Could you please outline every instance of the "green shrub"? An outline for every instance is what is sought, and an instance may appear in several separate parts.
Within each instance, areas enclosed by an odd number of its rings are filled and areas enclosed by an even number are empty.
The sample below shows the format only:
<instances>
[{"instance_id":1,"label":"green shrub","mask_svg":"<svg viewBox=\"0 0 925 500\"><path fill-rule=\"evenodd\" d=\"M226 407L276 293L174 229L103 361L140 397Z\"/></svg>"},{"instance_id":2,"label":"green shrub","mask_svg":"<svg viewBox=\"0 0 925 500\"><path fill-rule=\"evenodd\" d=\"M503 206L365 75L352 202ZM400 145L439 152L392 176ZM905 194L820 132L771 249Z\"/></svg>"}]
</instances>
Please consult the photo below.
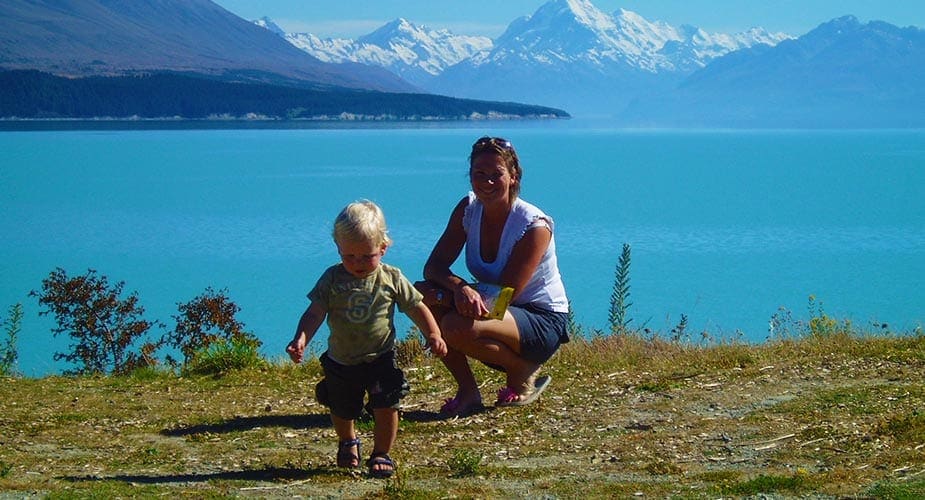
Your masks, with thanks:
<instances>
[{"instance_id":1,"label":"green shrub","mask_svg":"<svg viewBox=\"0 0 925 500\"><path fill-rule=\"evenodd\" d=\"M5 478L9 476L13 468L13 465L2 461L0 461L0 478Z\"/></svg>"},{"instance_id":2,"label":"green shrub","mask_svg":"<svg viewBox=\"0 0 925 500\"><path fill-rule=\"evenodd\" d=\"M480 468L482 457L481 455L470 450L462 449L457 449L449 460L448 464L452 472L454 477L462 477L475 476L478 472Z\"/></svg>"},{"instance_id":3,"label":"green shrub","mask_svg":"<svg viewBox=\"0 0 925 500\"><path fill-rule=\"evenodd\" d=\"M244 338L226 340L217 340L206 347L194 353L184 367L184 373L203 375L219 375L231 371L252 368L260 368L266 366L266 362L258 353L259 342L252 341Z\"/></svg>"},{"instance_id":4,"label":"green shrub","mask_svg":"<svg viewBox=\"0 0 925 500\"><path fill-rule=\"evenodd\" d=\"M925 411L914 410L910 413L904 413L891 415L879 424L877 430L880 435L892 437L896 442L912 445L918 444L925 434Z\"/></svg>"},{"instance_id":5,"label":"green shrub","mask_svg":"<svg viewBox=\"0 0 925 500\"><path fill-rule=\"evenodd\" d=\"M2 320L0 324L6 335L6 338L0 346L0 376L10 376L14 374L18 355L16 348L16 338L21 329L21 322L23 313L21 304L15 304L9 308L9 317Z\"/></svg>"},{"instance_id":6,"label":"green shrub","mask_svg":"<svg viewBox=\"0 0 925 500\"><path fill-rule=\"evenodd\" d=\"M129 379L134 383L147 383L165 378L166 377L175 377L175 372L170 368L162 365L160 366L151 365L137 368L126 374Z\"/></svg>"},{"instance_id":7,"label":"green shrub","mask_svg":"<svg viewBox=\"0 0 925 500\"><path fill-rule=\"evenodd\" d=\"M822 301L818 300L814 295L809 295L807 308L809 315L809 319L805 321L795 319L790 311L783 307L779 308L771 317L769 324L770 338L778 340L795 339L807 337L822 339L832 337L839 333L848 334L853 333L851 320L845 320L841 322L825 313Z\"/></svg>"},{"instance_id":8,"label":"green shrub","mask_svg":"<svg viewBox=\"0 0 925 500\"><path fill-rule=\"evenodd\" d=\"M629 271L631 260L631 246L624 242L615 272L613 288L610 300L610 308L608 317L611 333L625 333L628 329L632 319L627 317L627 311L632 304L629 300L630 292L630 284Z\"/></svg>"},{"instance_id":9,"label":"green shrub","mask_svg":"<svg viewBox=\"0 0 925 500\"><path fill-rule=\"evenodd\" d=\"M925 479L919 479L908 481L888 481L877 483L870 489L869 493L871 498L889 499L898 500L916 500L925 498Z\"/></svg>"},{"instance_id":10,"label":"green shrub","mask_svg":"<svg viewBox=\"0 0 925 500\"><path fill-rule=\"evenodd\" d=\"M428 352L420 340L420 331L416 326L412 325L409 329L407 336L403 339L396 341L396 360L400 367L413 366L420 363Z\"/></svg>"},{"instance_id":11,"label":"green shrub","mask_svg":"<svg viewBox=\"0 0 925 500\"><path fill-rule=\"evenodd\" d=\"M244 324L234 317L241 308L226 296L227 290L216 291L209 287L203 293L186 303L177 303L179 314L172 317L176 322L176 327L166 338L168 345L179 349L184 356L184 363L189 363L196 354L207 350L215 343L221 341L231 342L241 346L253 344L255 351L262 343L251 333L244 331Z\"/></svg>"},{"instance_id":12,"label":"green shrub","mask_svg":"<svg viewBox=\"0 0 925 500\"><path fill-rule=\"evenodd\" d=\"M761 475L747 481L741 482L724 489L729 493L740 495L754 495L787 492L793 494L807 491L811 491L814 487L807 476L798 474L793 476Z\"/></svg>"},{"instance_id":13,"label":"green shrub","mask_svg":"<svg viewBox=\"0 0 925 500\"><path fill-rule=\"evenodd\" d=\"M567 331L570 338L579 338L584 336L584 328L578 323L576 319L574 310L572 306L571 299L568 302L568 314Z\"/></svg>"},{"instance_id":14,"label":"green shrub","mask_svg":"<svg viewBox=\"0 0 925 500\"><path fill-rule=\"evenodd\" d=\"M840 327L838 321L825 313L822 302L816 300L815 296L810 295L808 301L809 301L808 308L810 315L810 319L808 323L808 330L807 334L813 337L830 337L839 331ZM850 331L850 324L847 320L844 325L844 331Z\"/></svg>"},{"instance_id":15,"label":"green shrub","mask_svg":"<svg viewBox=\"0 0 925 500\"><path fill-rule=\"evenodd\" d=\"M687 333L688 319L687 315L682 313L680 316L680 320L676 326L672 328L671 332L671 342L676 343L680 343L683 341L689 340L689 334Z\"/></svg>"}]
</instances>

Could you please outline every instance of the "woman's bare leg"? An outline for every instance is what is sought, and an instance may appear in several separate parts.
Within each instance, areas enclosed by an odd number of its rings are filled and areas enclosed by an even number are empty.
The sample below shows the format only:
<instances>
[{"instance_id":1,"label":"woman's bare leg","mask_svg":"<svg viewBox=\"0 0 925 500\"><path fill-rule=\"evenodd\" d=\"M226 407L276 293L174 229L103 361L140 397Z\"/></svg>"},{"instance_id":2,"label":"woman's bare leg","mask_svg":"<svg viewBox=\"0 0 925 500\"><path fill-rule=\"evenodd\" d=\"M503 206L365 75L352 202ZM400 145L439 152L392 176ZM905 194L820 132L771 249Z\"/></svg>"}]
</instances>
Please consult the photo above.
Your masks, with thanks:
<instances>
[{"instance_id":1,"label":"woman's bare leg","mask_svg":"<svg viewBox=\"0 0 925 500\"><path fill-rule=\"evenodd\" d=\"M520 336L513 316L508 313L503 320L473 320L454 313L447 313L441 322L441 330L445 340L451 349L478 360L503 367L507 376L507 385L520 394L529 392L540 365L520 357Z\"/></svg>"},{"instance_id":2,"label":"woman's bare leg","mask_svg":"<svg viewBox=\"0 0 925 500\"><path fill-rule=\"evenodd\" d=\"M481 394L478 385L465 354L455 349L449 348L447 355L441 360L455 380L458 387L455 397L458 401L461 407L466 407L473 404L481 402Z\"/></svg>"}]
</instances>

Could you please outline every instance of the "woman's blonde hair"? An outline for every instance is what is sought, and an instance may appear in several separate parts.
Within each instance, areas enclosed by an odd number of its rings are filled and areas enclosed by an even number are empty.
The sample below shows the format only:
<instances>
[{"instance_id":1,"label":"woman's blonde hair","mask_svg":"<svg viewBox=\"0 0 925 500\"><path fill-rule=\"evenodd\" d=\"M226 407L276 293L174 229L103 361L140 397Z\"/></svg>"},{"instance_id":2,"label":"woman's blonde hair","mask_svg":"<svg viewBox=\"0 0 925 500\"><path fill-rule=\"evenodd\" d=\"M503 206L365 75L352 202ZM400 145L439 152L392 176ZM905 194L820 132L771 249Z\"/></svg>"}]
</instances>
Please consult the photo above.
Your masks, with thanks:
<instances>
[{"instance_id":1,"label":"woman's blonde hair","mask_svg":"<svg viewBox=\"0 0 925 500\"><path fill-rule=\"evenodd\" d=\"M391 245L392 241L388 234L384 213L378 205L368 200L361 200L347 205L336 218L334 223L333 236L336 242L341 241L369 241L377 245Z\"/></svg>"}]
</instances>

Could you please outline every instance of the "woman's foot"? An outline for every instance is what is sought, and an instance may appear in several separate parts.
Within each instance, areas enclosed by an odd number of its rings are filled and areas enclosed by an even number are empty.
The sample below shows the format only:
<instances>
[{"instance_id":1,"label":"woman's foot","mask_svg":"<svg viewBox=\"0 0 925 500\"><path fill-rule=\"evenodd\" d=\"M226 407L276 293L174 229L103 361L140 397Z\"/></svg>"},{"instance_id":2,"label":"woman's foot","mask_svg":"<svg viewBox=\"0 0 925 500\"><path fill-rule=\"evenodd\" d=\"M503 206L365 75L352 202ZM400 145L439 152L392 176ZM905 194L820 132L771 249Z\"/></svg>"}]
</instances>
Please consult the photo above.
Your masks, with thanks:
<instances>
[{"instance_id":1,"label":"woman's foot","mask_svg":"<svg viewBox=\"0 0 925 500\"><path fill-rule=\"evenodd\" d=\"M508 386L503 388L498 391L498 397L494 406L500 407L509 406L520 406L527 405L535 401L546 388L551 380L551 376L545 375L534 379L534 385L524 392L519 392L513 388Z\"/></svg>"},{"instance_id":2,"label":"woman's foot","mask_svg":"<svg viewBox=\"0 0 925 500\"><path fill-rule=\"evenodd\" d=\"M539 364L527 364L522 371L507 371L507 387L513 390L518 394L523 395L533 391L536 384L536 380L542 366Z\"/></svg>"},{"instance_id":3,"label":"woman's foot","mask_svg":"<svg viewBox=\"0 0 925 500\"><path fill-rule=\"evenodd\" d=\"M476 393L475 395L458 393L455 397L446 399L440 410L441 414L451 417L464 417L480 411L484 408L480 394Z\"/></svg>"}]
</instances>

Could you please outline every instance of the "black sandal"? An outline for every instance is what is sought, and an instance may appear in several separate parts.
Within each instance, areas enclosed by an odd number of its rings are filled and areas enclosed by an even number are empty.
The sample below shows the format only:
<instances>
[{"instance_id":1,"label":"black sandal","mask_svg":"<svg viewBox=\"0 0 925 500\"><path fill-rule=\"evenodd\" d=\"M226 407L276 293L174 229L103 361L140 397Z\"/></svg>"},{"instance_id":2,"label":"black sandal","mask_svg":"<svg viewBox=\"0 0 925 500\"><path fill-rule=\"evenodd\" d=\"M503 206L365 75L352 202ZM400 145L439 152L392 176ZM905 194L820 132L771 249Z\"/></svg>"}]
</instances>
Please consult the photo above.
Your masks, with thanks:
<instances>
[{"instance_id":1,"label":"black sandal","mask_svg":"<svg viewBox=\"0 0 925 500\"><path fill-rule=\"evenodd\" d=\"M395 473L395 466L394 462L386 452L374 452L367 461L366 464L369 469L369 475L375 478L389 478ZM373 468L376 466L386 466L391 467L391 469Z\"/></svg>"},{"instance_id":2,"label":"black sandal","mask_svg":"<svg viewBox=\"0 0 925 500\"><path fill-rule=\"evenodd\" d=\"M360 448L361 442L359 438L352 439L339 441L336 462L338 467L347 468L354 468L359 467L360 459ZM353 452L354 445L356 448L356 453Z\"/></svg>"}]
</instances>

